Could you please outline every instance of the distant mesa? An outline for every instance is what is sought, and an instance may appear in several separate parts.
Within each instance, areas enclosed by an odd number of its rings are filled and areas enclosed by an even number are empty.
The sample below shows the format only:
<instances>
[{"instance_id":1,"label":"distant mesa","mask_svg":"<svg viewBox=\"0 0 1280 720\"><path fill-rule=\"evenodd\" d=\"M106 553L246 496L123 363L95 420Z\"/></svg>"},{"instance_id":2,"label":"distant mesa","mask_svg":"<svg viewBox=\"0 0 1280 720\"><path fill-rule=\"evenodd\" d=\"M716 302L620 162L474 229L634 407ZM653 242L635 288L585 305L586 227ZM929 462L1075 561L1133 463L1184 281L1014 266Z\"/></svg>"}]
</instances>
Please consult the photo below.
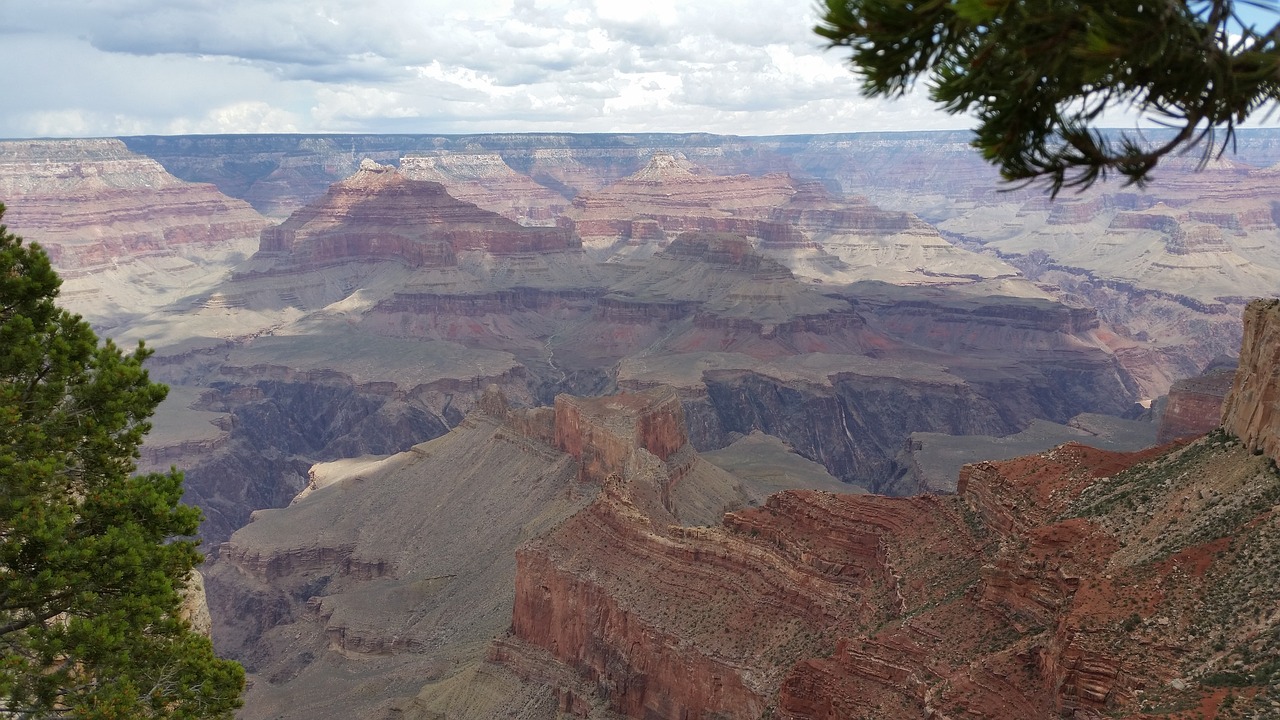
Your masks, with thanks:
<instances>
[{"instance_id":1,"label":"distant mesa","mask_svg":"<svg viewBox=\"0 0 1280 720\"><path fill-rule=\"evenodd\" d=\"M441 183L409 179L394 169L365 159L357 173L331 187L321 199L296 212L282 224L262 231L260 252L286 255L302 266L318 266L355 260L396 260L413 268L455 266L460 253L477 250L496 255L548 252L575 249L581 244L569 228L524 227L512 220L452 197Z\"/></svg>"},{"instance_id":2,"label":"distant mesa","mask_svg":"<svg viewBox=\"0 0 1280 720\"><path fill-rule=\"evenodd\" d=\"M70 273L129 260L140 255L169 253L188 245L212 246L256 235L267 222L243 201L223 196L213 186L180 181L152 159L129 152L120 140L93 140L0 141L0 199L7 205L5 223L30 241L41 242L59 270Z\"/></svg>"},{"instance_id":3,"label":"distant mesa","mask_svg":"<svg viewBox=\"0 0 1280 720\"><path fill-rule=\"evenodd\" d=\"M654 152L644 167L626 178L623 182L638 182L661 183L685 180L694 176L694 166L682 155L669 152Z\"/></svg>"}]
</instances>

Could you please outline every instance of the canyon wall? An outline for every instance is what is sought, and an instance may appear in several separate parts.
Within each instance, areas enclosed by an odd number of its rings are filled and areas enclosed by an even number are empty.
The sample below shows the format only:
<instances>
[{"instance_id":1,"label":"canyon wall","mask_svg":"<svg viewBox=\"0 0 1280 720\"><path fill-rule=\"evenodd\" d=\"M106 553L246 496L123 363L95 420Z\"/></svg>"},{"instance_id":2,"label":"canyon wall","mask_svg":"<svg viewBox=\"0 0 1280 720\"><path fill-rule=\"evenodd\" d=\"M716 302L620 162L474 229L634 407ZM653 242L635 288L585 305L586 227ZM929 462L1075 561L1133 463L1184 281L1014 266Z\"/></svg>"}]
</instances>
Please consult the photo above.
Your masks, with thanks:
<instances>
[{"instance_id":1,"label":"canyon wall","mask_svg":"<svg viewBox=\"0 0 1280 720\"><path fill-rule=\"evenodd\" d=\"M1229 395L1222 409L1222 426L1250 447L1280 461L1280 300L1255 300L1247 306L1244 319L1244 341L1240 355L1240 364Z\"/></svg>"},{"instance_id":2,"label":"canyon wall","mask_svg":"<svg viewBox=\"0 0 1280 720\"><path fill-rule=\"evenodd\" d=\"M4 222L15 233L42 246L64 281L59 298L67 307L86 316L99 330L109 330L219 282L233 265L251 252L266 220L242 200L224 195L213 185L182 181L170 174L155 160L129 151L121 141L110 139L78 140L0 141L0 200L6 207Z\"/></svg>"}]
</instances>

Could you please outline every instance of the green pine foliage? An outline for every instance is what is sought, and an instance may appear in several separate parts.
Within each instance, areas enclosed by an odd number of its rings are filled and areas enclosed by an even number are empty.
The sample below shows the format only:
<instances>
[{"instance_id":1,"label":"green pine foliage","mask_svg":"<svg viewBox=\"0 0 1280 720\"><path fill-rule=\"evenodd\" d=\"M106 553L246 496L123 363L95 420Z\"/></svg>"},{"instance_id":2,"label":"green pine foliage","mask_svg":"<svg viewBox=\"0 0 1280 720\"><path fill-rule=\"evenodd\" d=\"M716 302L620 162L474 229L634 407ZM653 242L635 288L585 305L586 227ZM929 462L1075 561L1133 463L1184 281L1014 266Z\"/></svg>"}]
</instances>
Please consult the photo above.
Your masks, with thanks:
<instances>
[{"instance_id":1,"label":"green pine foliage","mask_svg":"<svg viewBox=\"0 0 1280 720\"><path fill-rule=\"evenodd\" d=\"M109 341L101 344L87 323L55 305L60 282L45 253L0 226L0 716L27 718L228 718L239 705L245 677L239 664L215 657L209 638L194 633L178 613L182 588L201 557L193 538L201 518L199 510L181 504L182 473L134 475L139 446L150 427L148 419L166 394L166 386L150 382L142 364L149 353L141 344L128 354Z\"/></svg>"},{"instance_id":2,"label":"green pine foliage","mask_svg":"<svg viewBox=\"0 0 1280 720\"><path fill-rule=\"evenodd\" d=\"M1233 0L825 0L824 16L815 31L832 45L850 48L852 68L863 77L863 93L869 96L899 97L924 76L932 99L951 113L973 113L978 122L973 143L1008 181L1048 180L1052 194L1070 186L1086 187L1113 171L1140 185L1162 157L1173 151L1201 146L1203 163L1230 145L1236 125L1280 97L1280 24L1262 32L1240 18ZM1097 129L1109 110L1135 108L1146 118L1177 131L1156 141L1131 133L1108 135ZM1268 2L1248 2L1267 9Z\"/></svg>"}]
</instances>

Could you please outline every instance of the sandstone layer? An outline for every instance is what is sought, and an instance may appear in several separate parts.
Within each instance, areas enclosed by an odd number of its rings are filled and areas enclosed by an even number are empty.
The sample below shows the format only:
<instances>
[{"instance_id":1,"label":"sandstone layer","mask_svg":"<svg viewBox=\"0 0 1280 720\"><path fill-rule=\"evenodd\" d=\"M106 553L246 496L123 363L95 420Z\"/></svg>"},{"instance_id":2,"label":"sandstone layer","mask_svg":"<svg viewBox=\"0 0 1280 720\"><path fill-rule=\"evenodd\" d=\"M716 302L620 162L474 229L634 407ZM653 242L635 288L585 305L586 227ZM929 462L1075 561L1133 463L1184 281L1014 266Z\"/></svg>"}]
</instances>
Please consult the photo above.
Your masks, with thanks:
<instances>
[{"instance_id":1,"label":"sandstone layer","mask_svg":"<svg viewBox=\"0 0 1280 720\"><path fill-rule=\"evenodd\" d=\"M412 155L401 158L399 166L401 174L411 179L437 182L443 185L452 196L492 211L525 225L554 225L569 205L569 200L562 195L513 170L498 153L456 153L443 152L429 155Z\"/></svg>"}]
</instances>

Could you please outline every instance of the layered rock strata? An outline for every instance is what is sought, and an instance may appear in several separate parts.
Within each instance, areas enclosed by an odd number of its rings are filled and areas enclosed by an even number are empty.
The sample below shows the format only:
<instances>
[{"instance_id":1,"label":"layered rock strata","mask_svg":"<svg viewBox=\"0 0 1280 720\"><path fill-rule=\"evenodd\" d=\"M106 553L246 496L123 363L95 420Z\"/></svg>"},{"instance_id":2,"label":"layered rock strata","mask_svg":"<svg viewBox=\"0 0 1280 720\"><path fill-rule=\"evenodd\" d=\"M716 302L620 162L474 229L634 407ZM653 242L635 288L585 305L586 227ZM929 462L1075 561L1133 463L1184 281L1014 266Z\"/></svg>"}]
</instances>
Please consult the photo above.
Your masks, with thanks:
<instances>
[{"instance_id":1,"label":"layered rock strata","mask_svg":"<svg viewBox=\"0 0 1280 720\"><path fill-rule=\"evenodd\" d=\"M430 155L412 155L401 158L399 166L401 174L411 179L441 183L452 196L507 217L524 225L555 225L557 219L567 208L570 202L565 197L515 171L496 153L455 153L444 152Z\"/></svg>"},{"instance_id":2,"label":"layered rock strata","mask_svg":"<svg viewBox=\"0 0 1280 720\"><path fill-rule=\"evenodd\" d=\"M1240 361L1230 394L1222 409L1222 424L1225 429L1240 438L1247 446L1265 453L1273 459L1280 459L1280 300L1257 300L1248 305L1244 318L1245 336L1240 355Z\"/></svg>"},{"instance_id":3,"label":"layered rock strata","mask_svg":"<svg viewBox=\"0 0 1280 720\"><path fill-rule=\"evenodd\" d=\"M513 221L451 197L439 183L411 180L391 169L368 160L355 175L331 187L325 198L291 215L288 221L262 232L260 253L286 253L298 264L316 266L354 260L395 259L413 268L454 266L462 252L480 250L496 255L543 252L576 248L580 243L569 230L558 228L526 228Z\"/></svg>"},{"instance_id":4,"label":"layered rock strata","mask_svg":"<svg viewBox=\"0 0 1280 720\"><path fill-rule=\"evenodd\" d=\"M557 669L532 670L519 661L521 644L535 646L572 670L582 682L560 684L560 710L578 717L684 717L883 718L1136 717L1171 704L1216 708L1229 697L1258 711L1269 709L1273 619L1257 625L1240 621L1276 595L1248 571L1251 558L1275 552L1269 498L1280 497L1280 475L1238 445L1214 438L1174 452L1114 453L1070 445L1030 458L971 466L961 478L959 497L886 498L791 491L774 496L762 508L728 514L721 529L677 531L628 493L646 493L650 473L618 477L591 506L519 552L513 636L491 660L512 663L528 683L556 683ZM1222 692L1222 672L1243 681L1244 691ZM1123 504L1154 487L1162 489L1132 510ZM1167 468L1178 468L1182 479L1161 487Z\"/></svg>"},{"instance_id":5,"label":"layered rock strata","mask_svg":"<svg viewBox=\"0 0 1280 720\"><path fill-rule=\"evenodd\" d=\"M1191 437L1207 433L1222 425L1223 402L1231 390L1238 363L1232 360L1221 360L1209 367L1200 375L1175 382L1161 406L1157 442L1166 443L1176 439Z\"/></svg>"},{"instance_id":6,"label":"layered rock strata","mask_svg":"<svg viewBox=\"0 0 1280 720\"><path fill-rule=\"evenodd\" d=\"M910 284L969 283L986 279L1016 277L1016 271L998 261L982 258L952 246L929 225L911 214L884 210L861 198L836 199L817 182L795 180L783 174L720 176L697 171L683 156L657 151L644 168L602 190L577 196L567 217L588 248L603 258L617 254L645 256L682 232L729 233L752 238L762 250L803 276L827 282L847 282L858 279L879 279Z\"/></svg>"},{"instance_id":7,"label":"layered rock strata","mask_svg":"<svg viewBox=\"0 0 1280 720\"><path fill-rule=\"evenodd\" d=\"M185 182L173 176L152 159L129 152L120 140L37 140L0 142L0 201L6 205L5 224L28 241L41 244L64 280L60 299L104 330L214 284L226 275L232 265L252 251L252 242L267 222L244 201L225 196L212 185Z\"/></svg>"},{"instance_id":8,"label":"layered rock strata","mask_svg":"<svg viewBox=\"0 0 1280 720\"><path fill-rule=\"evenodd\" d=\"M213 186L184 182L172 176L152 159L129 152L120 140L68 140L8 141L0 143L0 198L7 206L5 221L13 231L44 246L55 266L65 275L116 262L127 262L139 256L173 252L187 245L215 245L258 235L266 221L242 201L222 195Z\"/></svg>"}]
</instances>

